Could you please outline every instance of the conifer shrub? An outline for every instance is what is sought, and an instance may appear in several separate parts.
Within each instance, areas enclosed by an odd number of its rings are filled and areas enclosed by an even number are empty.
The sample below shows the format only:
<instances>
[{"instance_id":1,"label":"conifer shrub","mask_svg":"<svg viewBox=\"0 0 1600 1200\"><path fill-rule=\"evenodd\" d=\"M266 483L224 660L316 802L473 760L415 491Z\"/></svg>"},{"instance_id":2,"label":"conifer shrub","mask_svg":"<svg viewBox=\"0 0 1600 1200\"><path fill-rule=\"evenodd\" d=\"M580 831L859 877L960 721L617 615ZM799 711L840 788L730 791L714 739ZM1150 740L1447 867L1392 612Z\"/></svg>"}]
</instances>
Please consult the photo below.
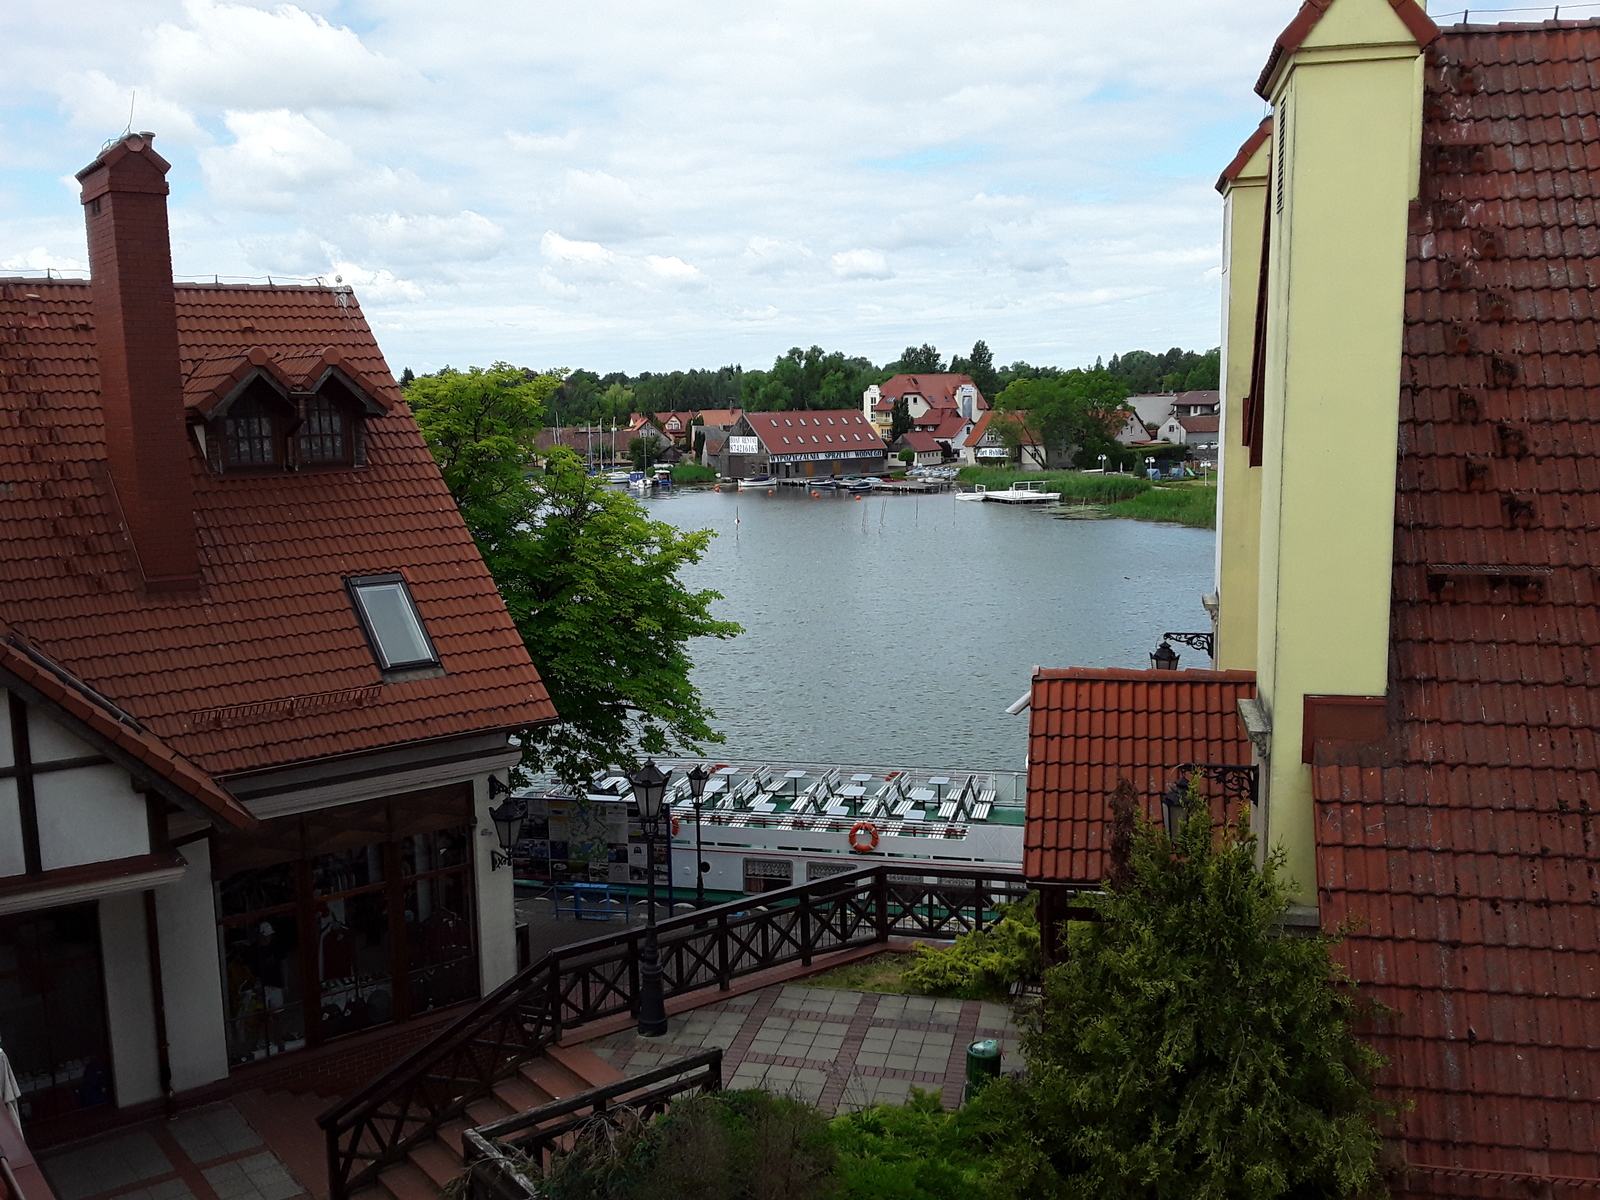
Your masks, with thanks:
<instances>
[{"instance_id":1,"label":"conifer shrub","mask_svg":"<svg viewBox=\"0 0 1600 1200\"><path fill-rule=\"evenodd\" d=\"M942 948L918 947L916 955L901 977L907 991L966 999L1006 999L1013 984L1037 979L1041 968L1040 931L1037 916L1037 893L1032 893L1016 904L999 906L1000 919L989 928L961 934L951 946Z\"/></svg>"},{"instance_id":2,"label":"conifer shrub","mask_svg":"<svg viewBox=\"0 0 1600 1200\"><path fill-rule=\"evenodd\" d=\"M1125 804L1110 842L1123 848L1103 895L1084 898L1100 919L1070 926L1065 961L1045 972L1043 1002L1022 1017L1027 1077L994 1084L979 1096L994 1131L992 1151L1008 1161L1003 1176L1018 1195L1080 1200L1113 1196L1130 1200L1324 1198L1381 1195L1380 1126L1394 1111L1373 1095L1372 1077L1385 1060L1357 1038L1352 1029L1367 1009L1329 954L1335 937L1287 930L1282 922L1290 895L1281 851L1255 863L1256 841L1243 815L1231 826L1215 826L1195 788L1176 839Z\"/></svg>"}]
</instances>

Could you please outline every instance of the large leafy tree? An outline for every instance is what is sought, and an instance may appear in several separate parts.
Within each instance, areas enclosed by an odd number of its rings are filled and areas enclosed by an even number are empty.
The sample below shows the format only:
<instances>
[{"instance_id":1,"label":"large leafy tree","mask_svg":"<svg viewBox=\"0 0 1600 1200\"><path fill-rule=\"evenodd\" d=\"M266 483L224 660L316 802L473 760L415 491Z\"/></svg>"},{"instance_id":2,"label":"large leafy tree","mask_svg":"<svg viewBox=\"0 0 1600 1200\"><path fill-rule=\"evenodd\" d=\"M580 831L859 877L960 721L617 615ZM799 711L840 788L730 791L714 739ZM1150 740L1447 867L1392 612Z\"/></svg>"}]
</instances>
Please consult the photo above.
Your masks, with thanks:
<instances>
[{"instance_id":1,"label":"large leafy tree","mask_svg":"<svg viewBox=\"0 0 1600 1200\"><path fill-rule=\"evenodd\" d=\"M1113 1196L1139 1200L1254 1200L1366 1196L1381 1192L1379 1123L1390 1110L1374 1096L1370 1081L1384 1060L1353 1034L1362 1004L1330 955L1333 937L1284 929L1289 893L1281 851L1256 864L1256 843L1245 819L1219 829L1194 790L1175 840L1136 812L1127 788L1111 835L1112 877L1101 895L1087 899L1098 920L1071 928L1066 961L1046 972L1043 1004L1024 1024L1027 1082L991 1102L1011 1111L1013 1174L1022 1194L1089 1200Z\"/></svg>"},{"instance_id":2,"label":"large leafy tree","mask_svg":"<svg viewBox=\"0 0 1600 1200\"><path fill-rule=\"evenodd\" d=\"M1051 377L1017 379L996 398L994 408L1000 416L1024 417L1028 429L1035 431L1046 446L1057 452L1072 450L1076 466L1093 466L1101 453L1112 453L1118 449L1113 438L1125 419L1127 390L1124 382L1105 369L1073 370Z\"/></svg>"},{"instance_id":3,"label":"large leafy tree","mask_svg":"<svg viewBox=\"0 0 1600 1200\"><path fill-rule=\"evenodd\" d=\"M417 378L406 393L453 496L561 717L558 723L535 730L524 738L524 768L552 772L568 783L579 785L607 766L635 766L640 758L722 740L710 725L713 715L689 680L688 643L698 637L729 638L741 632L739 625L713 619L709 610L718 593L686 587L678 572L703 557L713 534L686 531L649 519L641 503L587 475L581 457L561 447L551 452L540 472L529 461L544 404L561 380L498 364L491 368Z\"/></svg>"}]
</instances>

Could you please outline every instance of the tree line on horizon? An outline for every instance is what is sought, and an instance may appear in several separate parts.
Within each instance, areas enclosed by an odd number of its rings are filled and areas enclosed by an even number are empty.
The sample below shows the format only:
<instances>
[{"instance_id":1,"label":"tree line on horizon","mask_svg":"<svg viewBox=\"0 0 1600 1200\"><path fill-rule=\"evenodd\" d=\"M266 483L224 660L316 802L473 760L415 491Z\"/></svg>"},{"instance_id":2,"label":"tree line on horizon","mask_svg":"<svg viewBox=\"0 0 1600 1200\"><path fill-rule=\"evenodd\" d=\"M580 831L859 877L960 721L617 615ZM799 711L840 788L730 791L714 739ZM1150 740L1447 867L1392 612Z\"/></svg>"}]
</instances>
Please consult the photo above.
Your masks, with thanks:
<instances>
[{"instance_id":1,"label":"tree line on horizon","mask_svg":"<svg viewBox=\"0 0 1600 1200\"><path fill-rule=\"evenodd\" d=\"M984 396L995 402L1018 381L1046 381L1095 374L1119 386L1104 389L1109 400L1117 389L1125 396L1161 392L1217 389L1220 375L1220 348L1202 352L1174 347L1161 354L1136 349L1083 368L1036 366L1020 360L998 367L987 343L979 339L969 354L944 357L935 345L908 346L896 361L879 365L866 358L813 346L806 351L796 346L777 358L770 369L745 369L740 365L684 371L600 374L585 368L566 372L545 400L544 425L626 425L631 414L730 408L765 411L858 409L865 389L902 373L933 374L948 372L970 375ZM408 368L401 378L403 388L416 378Z\"/></svg>"}]
</instances>

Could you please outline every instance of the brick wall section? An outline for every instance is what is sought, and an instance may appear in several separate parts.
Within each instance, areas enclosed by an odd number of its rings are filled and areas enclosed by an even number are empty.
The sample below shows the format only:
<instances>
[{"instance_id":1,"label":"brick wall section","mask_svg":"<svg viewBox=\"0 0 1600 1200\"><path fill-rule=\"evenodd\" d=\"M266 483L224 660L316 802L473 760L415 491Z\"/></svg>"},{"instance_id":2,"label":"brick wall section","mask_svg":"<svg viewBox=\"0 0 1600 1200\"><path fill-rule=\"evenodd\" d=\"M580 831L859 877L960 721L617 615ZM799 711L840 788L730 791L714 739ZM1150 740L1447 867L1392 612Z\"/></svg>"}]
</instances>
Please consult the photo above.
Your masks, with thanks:
<instances>
[{"instance_id":1,"label":"brick wall section","mask_svg":"<svg viewBox=\"0 0 1600 1200\"><path fill-rule=\"evenodd\" d=\"M159 591L199 586L198 550L183 404L166 201L168 164L151 148L148 138L137 134L125 138L79 174L87 226L102 399L110 470L147 586Z\"/></svg>"}]
</instances>

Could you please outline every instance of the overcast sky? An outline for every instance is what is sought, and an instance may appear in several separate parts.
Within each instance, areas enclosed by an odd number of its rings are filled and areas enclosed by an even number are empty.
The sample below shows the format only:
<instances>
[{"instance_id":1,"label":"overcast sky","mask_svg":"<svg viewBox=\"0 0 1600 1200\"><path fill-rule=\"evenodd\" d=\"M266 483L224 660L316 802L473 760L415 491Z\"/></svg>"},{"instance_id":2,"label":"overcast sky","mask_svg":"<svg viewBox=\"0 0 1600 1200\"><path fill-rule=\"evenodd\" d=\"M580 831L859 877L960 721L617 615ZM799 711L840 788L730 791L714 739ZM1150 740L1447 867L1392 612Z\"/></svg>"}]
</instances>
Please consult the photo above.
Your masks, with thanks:
<instances>
[{"instance_id":1,"label":"overcast sky","mask_svg":"<svg viewBox=\"0 0 1600 1200\"><path fill-rule=\"evenodd\" d=\"M1251 84L1298 0L984 0L770 0L762 5L711 0L303 0L298 6L194 0L4 0L0 5L0 270L86 271L82 218L72 174L129 125L154 131L171 170L174 270L181 276L341 276L354 285L395 371L506 360L536 367L653 370L732 363L763 367L791 345L821 345L888 361L906 344L932 341L948 354L986 338L999 360L1074 365L1127 349L1217 344L1221 205L1213 181L1264 112Z\"/></svg>"}]
</instances>

